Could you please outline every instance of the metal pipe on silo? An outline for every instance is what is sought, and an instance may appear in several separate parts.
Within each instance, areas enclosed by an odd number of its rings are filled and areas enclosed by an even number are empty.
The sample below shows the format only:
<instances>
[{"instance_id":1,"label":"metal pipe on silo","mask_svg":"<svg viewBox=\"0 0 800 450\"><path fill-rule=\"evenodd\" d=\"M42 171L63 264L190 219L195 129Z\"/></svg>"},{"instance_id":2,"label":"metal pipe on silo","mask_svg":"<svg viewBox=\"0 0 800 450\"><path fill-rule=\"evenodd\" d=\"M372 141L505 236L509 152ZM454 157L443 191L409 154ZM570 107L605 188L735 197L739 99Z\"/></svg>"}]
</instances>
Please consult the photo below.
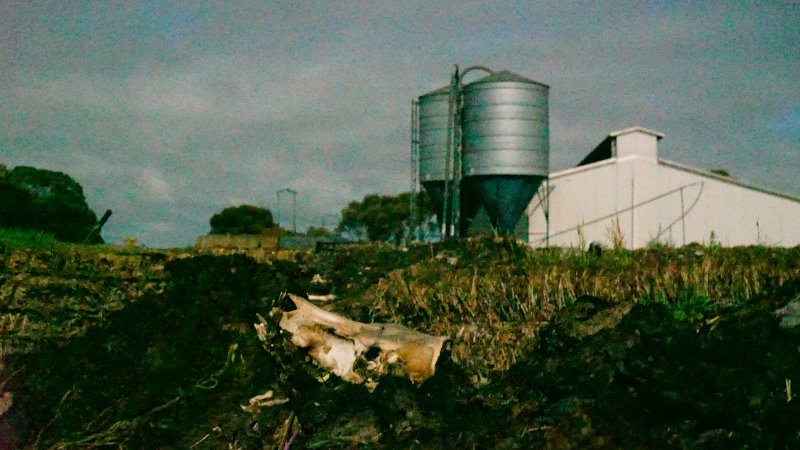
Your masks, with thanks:
<instances>
[{"instance_id":1,"label":"metal pipe on silo","mask_svg":"<svg viewBox=\"0 0 800 450\"><path fill-rule=\"evenodd\" d=\"M451 236L461 236L463 225L461 198L462 200L463 158L463 118L462 114L463 104L463 80L468 73L475 70L483 70L490 75L494 72L487 67L475 65L467 68L460 74L456 64L452 82L451 93L451 101L454 106L451 112L451 116L453 121L453 157L454 165L453 186L451 190L452 206L451 206L454 228Z\"/></svg>"},{"instance_id":2,"label":"metal pipe on silo","mask_svg":"<svg viewBox=\"0 0 800 450\"><path fill-rule=\"evenodd\" d=\"M410 169L411 181L411 193L409 201L409 213L411 226L410 235L411 239L414 235L414 229L416 226L416 240L422 241L421 216L419 206L419 195L418 197L419 188L419 104L416 99L412 101L411 126L410 132L411 136L411 165Z\"/></svg>"},{"instance_id":3,"label":"metal pipe on silo","mask_svg":"<svg viewBox=\"0 0 800 450\"><path fill-rule=\"evenodd\" d=\"M457 236L458 210L458 197L460 178L460 132L459 108L460 102L460 79L458 66L456 63L451 79L448 103L448 124L445 166L445 192L443 208L445 220L442 229L442 237Z\"/></svg>"}]
</instances>

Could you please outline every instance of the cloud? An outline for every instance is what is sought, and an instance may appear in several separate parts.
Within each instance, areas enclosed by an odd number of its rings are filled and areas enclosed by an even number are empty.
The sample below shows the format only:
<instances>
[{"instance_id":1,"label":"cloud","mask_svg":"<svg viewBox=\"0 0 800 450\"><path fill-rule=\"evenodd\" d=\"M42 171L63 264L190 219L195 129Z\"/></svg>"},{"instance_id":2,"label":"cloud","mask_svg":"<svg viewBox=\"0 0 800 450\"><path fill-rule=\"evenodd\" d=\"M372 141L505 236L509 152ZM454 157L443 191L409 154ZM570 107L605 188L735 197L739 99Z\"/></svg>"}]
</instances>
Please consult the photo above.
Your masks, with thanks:
<instances>
[{"instance_id":1,"label":"cloud","mask_svg":"<svg viewBox=\"0 0 800 450\"><path fill-rule=\"evenodd\" d=\"M83 185L91 208L115 210L103 233L112 242L131 235L150 246L187 245L206 230L212 213L238 202L277 208L275 191L287 187L297 190L298 228L329 222L346 204L370 193L396 193L408 189L410 100L447 83L454 63L508 69L550 85L551 169L567 168L582 158L611 131L639 124L667 134L659 146L663 157L707 168L723 167L755 183L800 193L796 180L800 143L797 139L797 106L800 102L798 6L793 4L749 5L740 2L680 5L669 2L622 2L615 8L593 3L549 2L376 2L365 8L362 3L345 1L329 5L302 1L246 2L81 2L77 4L44 1L10 5L13 14L0 14L0 154L7 165L26 164L68 172Z\"/></svg>"},{"instance_id":2,"label":"cloud","mask_svg":"<svg viewBox=\"0 0 800 450\"><path fill-rule=\"evenodd\" d=\"M163 176L152 169L144 169L139 176L139 181L145 194L155 201L170 203L174 201L171 188Z\"/></svg>"}]
</instances>

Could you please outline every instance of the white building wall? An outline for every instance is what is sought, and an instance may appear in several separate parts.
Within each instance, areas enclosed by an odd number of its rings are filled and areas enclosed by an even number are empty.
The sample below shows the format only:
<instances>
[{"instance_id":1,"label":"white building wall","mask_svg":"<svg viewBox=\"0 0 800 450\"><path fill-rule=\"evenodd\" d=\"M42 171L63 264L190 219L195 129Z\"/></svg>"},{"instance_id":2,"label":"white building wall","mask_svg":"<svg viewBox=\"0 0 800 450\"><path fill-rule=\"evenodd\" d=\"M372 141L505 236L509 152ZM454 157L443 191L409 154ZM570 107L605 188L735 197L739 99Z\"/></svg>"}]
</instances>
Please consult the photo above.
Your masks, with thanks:
<instances>
[{"instance_id":1,"label":"white building wall","mask_svg":"<svg viewBox=\"0 0 800 450\"><path fill-rule=\"evenodd\" d=\"M632 158L624 158L618 164L616 158L552 174L545 188L550 191L546 199L549 203L549 223L545 220L543 207L529 207L529 241L532 246L577 246L595 241L610 242L608 231L614 220L618 219L624 235L630 236L631 211L627 207L632 199L630 185L632 166L628 163ZM535 197L534 202L540 200Z\"/></svg>"},{"instance_id":2,"label":"white building wall","mask_svg":"<svg viewBox=\"0 0 800 450\"><path fill-rule=\"evenodd\" d=\"M615 138L615 156L619 158L623 158L634 154L654 160L657 160L657 141L662 135L651 131L638 128L621 131L610 135Z\"/></svg>"},{"instance_id":3,"label":"white building wall","mask_svg":"<svg viewBox=\"0 0 800 450\"><path fill-rule=\"evenodd\" d=\"M573 247L597 241L611 247L614 225L617 221L627 248L641 248L652 242L667 243L678 246L695 242L709 245L713 236L714 241L724 246L749 245L800 246L800 200L767 191L724 177L666 161L657 161L645 155L632 152L627 155L551 174L549 182L549 225L545 219L539 196L535 196L529 208L529 241L531 246L538 247L547 245Z\"/></svg>"}]
</instances>

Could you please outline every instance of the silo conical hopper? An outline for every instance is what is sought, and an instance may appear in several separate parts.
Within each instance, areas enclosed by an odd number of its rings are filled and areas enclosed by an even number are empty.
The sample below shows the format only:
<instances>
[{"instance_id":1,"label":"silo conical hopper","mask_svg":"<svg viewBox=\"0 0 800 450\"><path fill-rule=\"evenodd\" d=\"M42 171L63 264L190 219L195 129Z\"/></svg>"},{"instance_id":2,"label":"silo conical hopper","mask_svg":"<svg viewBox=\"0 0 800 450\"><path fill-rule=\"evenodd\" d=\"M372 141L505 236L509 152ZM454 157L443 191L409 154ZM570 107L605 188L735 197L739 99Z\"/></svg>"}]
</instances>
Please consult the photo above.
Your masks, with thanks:
<instances>
[{"instance_id":1,"label":"silo conical hopper","mask_svg":"<svg viewBox=\"0 0 800 450\"><path fill-rule=\"evenodd\" d=\"M463 181L478 198L485 208L493 225L501 232L511 232L541 183L547 177L549 168L549 149L548 86L522 77L507 71L501 71L469 84L463 90L462 130L463 136Z\"/></svg>"},{"instance_id":2,"label":"silo conical hopper","mask_svg":"<svg viewBox=\"0 0 800 450\"><path fill-rule=\"evenodd\" d=\"M439 224L443 223L444 218L443 213L445 189L447 144L448 136L450 86L446 86L421 96L418 100L419 114L419 173L420 181L434 204Z\"/></svg>"}]
</instances>

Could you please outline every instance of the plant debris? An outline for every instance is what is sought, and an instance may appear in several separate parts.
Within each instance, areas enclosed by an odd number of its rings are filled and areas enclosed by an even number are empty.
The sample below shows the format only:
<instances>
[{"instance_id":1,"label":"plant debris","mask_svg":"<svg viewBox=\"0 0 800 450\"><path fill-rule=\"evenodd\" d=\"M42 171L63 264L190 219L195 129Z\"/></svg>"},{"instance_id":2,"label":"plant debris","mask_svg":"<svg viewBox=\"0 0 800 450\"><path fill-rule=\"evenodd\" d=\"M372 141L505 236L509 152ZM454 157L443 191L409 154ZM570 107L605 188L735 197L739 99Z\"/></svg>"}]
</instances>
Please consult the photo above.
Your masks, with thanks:
<instances>
[{"instance_id":1,"label":"plant debris","mask_svg":"<svg viewBox=\"0 0 800 450\"><path fill-rule=\"evenodd\" d=\"M532 250L510 239L472 239L398 249L387 245L342 246L334 252L244 255L176 254L153 252L96 251L79 246L0 250L0 402L0 448L190 448L197 449L494 448L509 449L628 448L632 449L797 448L800 444L800 402L794 397L800 365L800 335L794 325L800 288L800 249L693 247L593 252L554 249ZM382 322L443 340L439 354L416 376L402 363L386 369L403 377L375 375L383 348L372 349ZM334 337L347 342L356 358L340 372L364 383L354 384L328 370L294 338L300 329L325 341ZM320 306L293 300L308 293L333 296ZM383 352L385 360L410 361L396 349Z\"/></svg>"}]
</instances>

